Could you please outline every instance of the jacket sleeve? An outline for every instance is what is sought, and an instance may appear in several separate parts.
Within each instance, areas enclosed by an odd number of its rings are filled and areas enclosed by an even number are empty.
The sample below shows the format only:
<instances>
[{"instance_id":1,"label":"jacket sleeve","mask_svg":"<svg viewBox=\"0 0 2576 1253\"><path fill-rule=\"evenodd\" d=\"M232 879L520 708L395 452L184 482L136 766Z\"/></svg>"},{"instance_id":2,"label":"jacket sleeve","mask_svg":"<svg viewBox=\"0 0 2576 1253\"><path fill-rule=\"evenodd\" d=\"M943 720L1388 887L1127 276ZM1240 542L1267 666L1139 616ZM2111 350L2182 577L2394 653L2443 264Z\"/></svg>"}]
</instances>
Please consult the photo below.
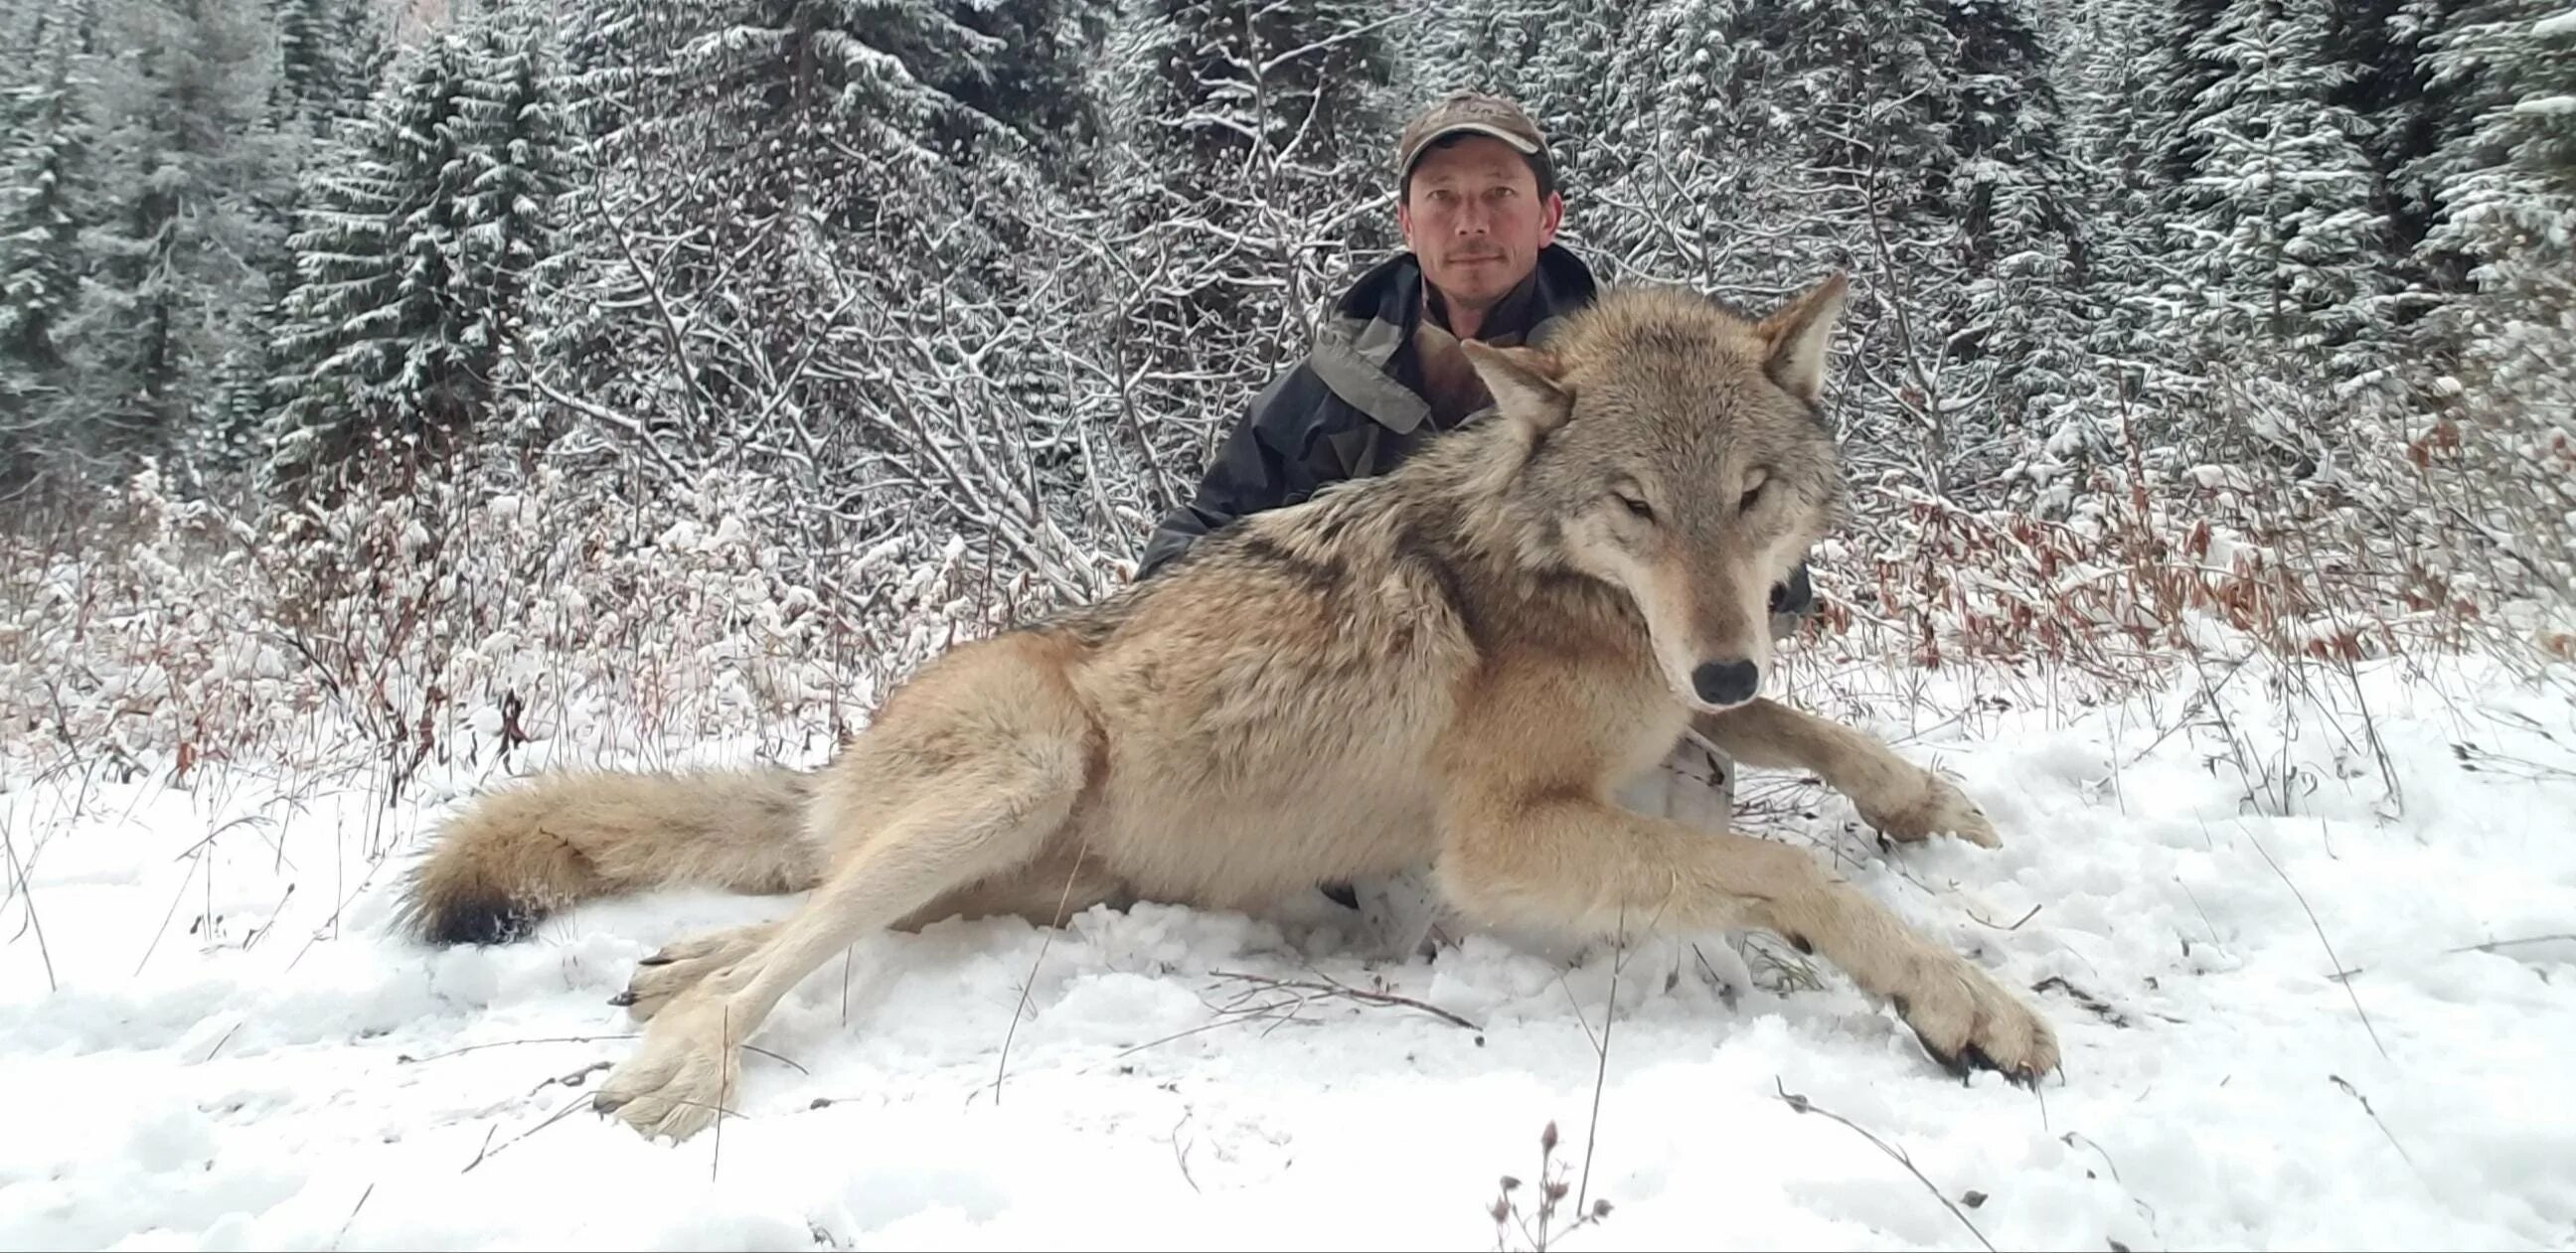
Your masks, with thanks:
<instances>
[{"instance_id":1,"label":"jacket sleeve","mask_svg":"<svg viewBox=\"0 0 2576 1253\"><path fill-rule=\"evenodd\" d=\"M1339 473L1328 461L1330 446L1318 437L1322 415L1316 410L1325 390L1303 363L1257 395L1208 465L1190 500L1163 516L1140 554L1138 579L1149 577L1188 550L1196 541L1243 516L1302 500Z\"/></svg>"},{"instance_id":2,"label":"jacket sleeve","mask_svg":"<svg viewBox=\"0 0 2576 1253\"><path fill-rule=\"evenodd\" d=\"M1775 641L1784 640L1795 634L1803 622L1817 614L1818 604L1812 585L1808 561L1803 559L1785 582L1774 585L1770 593L1769 628Z\"/></svg>"}]
</instances>

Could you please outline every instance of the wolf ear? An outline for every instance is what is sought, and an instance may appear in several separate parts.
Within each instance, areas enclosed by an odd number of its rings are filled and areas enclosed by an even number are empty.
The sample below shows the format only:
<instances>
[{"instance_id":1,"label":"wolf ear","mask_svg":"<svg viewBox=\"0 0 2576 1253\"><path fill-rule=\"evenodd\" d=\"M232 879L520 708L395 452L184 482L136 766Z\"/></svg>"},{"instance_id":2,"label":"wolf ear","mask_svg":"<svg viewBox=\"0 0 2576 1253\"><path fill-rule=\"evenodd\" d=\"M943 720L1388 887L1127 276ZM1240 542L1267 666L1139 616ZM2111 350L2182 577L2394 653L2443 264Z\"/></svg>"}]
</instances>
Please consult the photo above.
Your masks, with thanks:
<instances>
[{"instance_id":1,"label":"wolf ear","mask_svg":"<svg viewBox=\"0 0 2576 1253\"><path fill-rule=\"evenodd\" d=\"M1490 392L1501 415L1528 426L1535 434L1543 434L1563 424L1570 417L1573 395L1563 384L1564 365L1558 357L1547 350L1523 347L1500 348L1469 339L1459 344Z\"/></svg>"},{"instance_id":2,"label":"wolf ear","mask_svg":"<svg viewBox=\"0 0 2576 1253\"><path fill-rule=\"evenodd\" d=\"M1823 392L1825 358L1847 296L1847 277L1838 270L1759 323L1756 331L1768 348L1765 369L1775 382L1803 400L1814 404Z\"/></svg>"}]
</instances>

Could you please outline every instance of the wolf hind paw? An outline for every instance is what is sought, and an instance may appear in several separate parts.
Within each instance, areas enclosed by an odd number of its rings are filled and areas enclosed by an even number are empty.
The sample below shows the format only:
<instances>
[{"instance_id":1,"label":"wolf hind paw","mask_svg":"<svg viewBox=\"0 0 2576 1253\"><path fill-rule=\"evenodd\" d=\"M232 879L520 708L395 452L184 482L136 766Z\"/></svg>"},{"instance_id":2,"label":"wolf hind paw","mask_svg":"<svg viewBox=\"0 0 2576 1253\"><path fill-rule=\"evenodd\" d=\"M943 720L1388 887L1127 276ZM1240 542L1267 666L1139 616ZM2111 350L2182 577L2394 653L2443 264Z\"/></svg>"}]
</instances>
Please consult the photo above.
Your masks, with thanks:
<instances>
[{"instance_id":1,"label":"wolf hind paw","mask_svg":"<svg viewBox=\"0 0 2576 1253\"><path fill-rule=\"evenodd\" d=\"M647 1138L666 1137L676 1142L691 1138L728 1112L739 1083L739 1058L736 1050L723 1046L685 1017L662 1020L647 1036L643 1050L612 1070L592 1099L594 1110L614 1115Z\"/></svg>"},{"instance_id":2,"label":"wolf hind paw","mask_svg":"<svg viewBox=\"0 0 2576 1253\"><path fill-rule=\"evenodd\" d=\"M678 940L640 960L627 988L609 999L609 1004L626 1008L631 1019L639 1023L649 1023L669 1002L699 986L708 976L751 955L775 928L766 923Z\"/></svg>"}]
</instances>

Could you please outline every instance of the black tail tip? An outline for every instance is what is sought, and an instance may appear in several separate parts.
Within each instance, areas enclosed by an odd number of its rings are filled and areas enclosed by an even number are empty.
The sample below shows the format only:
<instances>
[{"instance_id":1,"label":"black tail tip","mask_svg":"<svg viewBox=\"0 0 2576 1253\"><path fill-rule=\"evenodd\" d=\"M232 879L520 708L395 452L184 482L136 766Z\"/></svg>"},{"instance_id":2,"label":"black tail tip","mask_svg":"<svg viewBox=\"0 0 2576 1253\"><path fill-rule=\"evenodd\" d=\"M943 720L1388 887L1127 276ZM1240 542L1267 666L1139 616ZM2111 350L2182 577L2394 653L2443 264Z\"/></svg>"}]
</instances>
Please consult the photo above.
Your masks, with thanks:
<instances>
[{"instance_id":1,"label":"black tail tip","mask_svg":"<svg viewBox=\"0 0 2576 1253\"><path fill-rule=\"evenodd\" d=\"M420 908L414 916L413 929L424 940L435 946L494 945L511 943L532 934L541 916L540 912L498 896L469 898Z\"/></svg>"}]
</instances>

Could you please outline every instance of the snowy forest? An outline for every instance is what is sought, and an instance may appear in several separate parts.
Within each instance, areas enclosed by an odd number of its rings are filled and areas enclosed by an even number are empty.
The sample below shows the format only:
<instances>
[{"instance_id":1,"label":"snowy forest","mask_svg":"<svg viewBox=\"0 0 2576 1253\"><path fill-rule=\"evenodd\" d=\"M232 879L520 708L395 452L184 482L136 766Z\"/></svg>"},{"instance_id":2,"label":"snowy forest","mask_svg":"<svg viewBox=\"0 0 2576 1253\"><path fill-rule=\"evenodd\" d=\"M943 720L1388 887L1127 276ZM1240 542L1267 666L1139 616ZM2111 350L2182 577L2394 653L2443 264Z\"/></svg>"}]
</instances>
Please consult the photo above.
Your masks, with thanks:
<instances>
[{"instance_id":1,"label":"snowy forest","mask_svg":"<svg viewBox=\"0 0 2576 1253\"><path fill-rule=\"evenodd\" d=\"M0 646L0 1248L1602 1248L2576 1248L2576 480L2576 0L0 0ZM550 767L817 766L940 650L1129 584L1150 531L1352 278L1399 246L1393 163L1403 120L1461 86L1515 97L1549 133L1570 248L1603 282L1681 283L1758 311L1838 270L1851 282L1822 407L1840 442L1850 516L1809 558L1820 609L1773 655L1763 694L1882 742L1982 807L2001 843L1892 840L1823 772L1748 762L1711 838L1780 842L2029 1002L2065 1048L2035 1092L1945 1070L1902 1016L1790 931L1570 943L1436 927L1437 891L1357 882L1351 908L1302 886L1275 916L1157 901L872 932L778 1001L709 1137L652 1143L590 1105L635 1046L633 976L666 942L791 916L782 898L676 886L557 913L520 944L430 946L398 927L402 878L465 798Z\"/></svg>"},{"instance_id":2,"label":"snowy forest","mask_svg":"<svg viewBox=\"0 0 2576 1253\"><path fill-rule=\"evenodd\" d=\"M2217 621L2292 653L2353 657L2476 634L2560 654L2576 517L2576 17L2563 0L1485 0L1208 0L490 0L401 9L378 0L1 0L0 136L0 455L9 571L0 603L0 700L16 752L104 753L181 776L199 759L358 744L395 779L466 744L616 748L616 726L754 732L770 751L817 749L930 650L1125 580L1154 517L1180 500L1247 399L1301 352L1320 303L1393 245L1393 134L1411 108L1456 85L1512 94L1549 128L1568 203L1565 239L1607 281L1683 282L1756 307L1840 268L1856 291L1827 396L1855 494L1852 524L1814 557L1823 610L1806 648L1913 662L2054 660L2116 678Z\"/></svg>"}]
</instances>

